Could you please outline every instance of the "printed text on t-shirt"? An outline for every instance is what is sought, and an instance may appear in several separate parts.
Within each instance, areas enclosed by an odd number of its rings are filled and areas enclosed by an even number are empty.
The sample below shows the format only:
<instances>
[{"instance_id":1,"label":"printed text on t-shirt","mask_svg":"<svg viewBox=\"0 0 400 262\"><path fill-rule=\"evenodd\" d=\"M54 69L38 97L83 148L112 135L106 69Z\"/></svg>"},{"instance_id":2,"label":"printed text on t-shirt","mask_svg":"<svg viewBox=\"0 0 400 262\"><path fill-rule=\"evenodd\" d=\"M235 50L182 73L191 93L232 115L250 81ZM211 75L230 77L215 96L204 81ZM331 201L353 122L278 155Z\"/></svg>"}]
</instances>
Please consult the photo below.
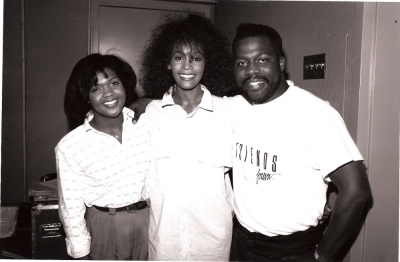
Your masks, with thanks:
<instances>
[{"instance_id":1,"label":"printed text on t-shirt","mask_svg":"<svg viewBox=\"0 0 400 262\"><path fill-rule=\"evenodd\" d=\"M261 169L259 169L256 175L257 178L256 183L260 180L264 180L264 181L272 179L273 175L277 175L277 165L278 159L277 155L270 155L266 152L261 152L261 150L245 145L241 143L236 143L236 149L235 158L246 163L252 164L265 170L270 169L273 173L260 172Z\"/></svg>"},{"instance_id":2,"label":"printed text on t-shirt","mask_svg":"<svg viewBox=\"0 0 400 262\"><path fill-rule=\"evenodd\" d=\"M281 175L277 173L260 173L260 169L259 169L256 175L256 183L257 185L259 180L264 180L264 181L268 180L273 179L273 176L277 175Z\"/></svg>"}]
</instances>

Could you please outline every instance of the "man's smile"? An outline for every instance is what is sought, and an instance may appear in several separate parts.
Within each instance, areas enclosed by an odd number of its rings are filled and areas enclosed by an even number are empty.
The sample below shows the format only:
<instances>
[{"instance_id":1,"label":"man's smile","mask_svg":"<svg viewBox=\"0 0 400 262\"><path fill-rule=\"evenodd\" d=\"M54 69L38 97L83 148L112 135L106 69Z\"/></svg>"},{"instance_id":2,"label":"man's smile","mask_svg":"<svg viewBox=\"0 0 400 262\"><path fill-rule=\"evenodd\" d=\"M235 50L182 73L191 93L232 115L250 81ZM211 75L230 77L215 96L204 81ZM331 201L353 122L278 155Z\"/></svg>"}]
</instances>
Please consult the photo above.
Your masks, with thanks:
<instances>
[{"instance_id":1,"label":"man's smile","mask_svg":"<svg viewBox=\"0 0 400 262\"><path fill-rule=\"evenodd\" d=\"M265 86L264 85L269 83L269 82L266 78L262 77L257 77L251 76L253 77L249 77L244 80L244 86L247 88L245 89L256 90L261 88Z\"/></svg>"},{"instance_id":2,"label":"man's smile","mask_svg":"<svg viewBox=\"0 0 400 262\"><path fill-rule=\"evenodd\" d=\"M248 81L247 80L246 85L254 88L258 88L259 86L260 85L265 83L265 81L263 80L259 80L257 81Z\"/></svg>"}]
</instances>

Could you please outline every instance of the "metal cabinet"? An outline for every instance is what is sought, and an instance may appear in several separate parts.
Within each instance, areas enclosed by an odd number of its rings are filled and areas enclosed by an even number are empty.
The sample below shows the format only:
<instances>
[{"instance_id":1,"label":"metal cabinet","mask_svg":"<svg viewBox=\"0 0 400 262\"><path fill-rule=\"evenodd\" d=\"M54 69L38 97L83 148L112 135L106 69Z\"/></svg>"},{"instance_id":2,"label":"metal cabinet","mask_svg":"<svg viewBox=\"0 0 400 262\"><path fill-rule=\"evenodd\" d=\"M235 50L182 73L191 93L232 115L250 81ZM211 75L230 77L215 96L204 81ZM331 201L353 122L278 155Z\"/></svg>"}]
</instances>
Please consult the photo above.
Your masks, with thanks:
<instances>
[{"instance_id":1,"label":"metal cabinet","mask_svg":"<svg viewBox=\"0 0 400 262\"><path fill-rule=\"evenodd\" d=\"M61 224L58 213L58 205L57 201L42 201L38 202L36 201L32 208L31 214L32 224L32 259L51 259L62 260L71 259L66 250L65 235L62 224Z\"/></svg>"}]
</instances>

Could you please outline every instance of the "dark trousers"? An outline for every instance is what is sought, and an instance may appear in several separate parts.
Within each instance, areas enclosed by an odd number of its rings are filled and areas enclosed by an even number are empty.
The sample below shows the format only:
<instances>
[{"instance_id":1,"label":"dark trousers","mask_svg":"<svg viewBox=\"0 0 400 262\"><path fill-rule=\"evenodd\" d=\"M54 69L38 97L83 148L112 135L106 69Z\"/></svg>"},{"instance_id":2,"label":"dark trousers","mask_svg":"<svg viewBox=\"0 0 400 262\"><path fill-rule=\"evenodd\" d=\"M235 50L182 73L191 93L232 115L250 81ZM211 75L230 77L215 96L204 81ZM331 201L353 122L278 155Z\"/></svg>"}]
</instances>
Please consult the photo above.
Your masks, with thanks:
<instances>
[{"instance_id":1,"label":"dark trousers","mask_svg":"<svg viewBox=\"0 0 400 262\"><path fill-rule=\"evenodd\" d=\"M316 260L314 256L315 246L318 243L322 236L322 229L319 227L311 227L307 230L302 232L297 232L290 235L270 237L256 232L250 232L240 224L236 217L234 217L233 230L230 258L231 261L282 261L282 257L293 255L297 256L295 261L311 262L315 262Z\"/></svg>"}]
</instances>

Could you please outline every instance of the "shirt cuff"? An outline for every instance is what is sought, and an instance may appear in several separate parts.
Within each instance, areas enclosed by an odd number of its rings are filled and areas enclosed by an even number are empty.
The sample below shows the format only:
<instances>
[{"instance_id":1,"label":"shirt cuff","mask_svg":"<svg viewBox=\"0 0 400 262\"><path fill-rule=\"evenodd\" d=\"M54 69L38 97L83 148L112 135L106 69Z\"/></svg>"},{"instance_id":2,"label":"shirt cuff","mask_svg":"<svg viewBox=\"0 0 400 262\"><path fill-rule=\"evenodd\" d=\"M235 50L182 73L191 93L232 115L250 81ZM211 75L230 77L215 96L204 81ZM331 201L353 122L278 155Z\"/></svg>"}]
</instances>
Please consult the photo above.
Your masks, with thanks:
<instances>
[{"instance_id":1,"label":"shirt cuff","mask_svg":"<svg viewBox=\"0 0 400 262\"><path fill-rule=\"evenodd\" d=\"M73 258L80 258L85 256L89 254L90 253L90 249L91 239L77 240L72 241L66 238L66 243L67 251L68 255L72 257Z\"/></svg>"}]
</instances>

